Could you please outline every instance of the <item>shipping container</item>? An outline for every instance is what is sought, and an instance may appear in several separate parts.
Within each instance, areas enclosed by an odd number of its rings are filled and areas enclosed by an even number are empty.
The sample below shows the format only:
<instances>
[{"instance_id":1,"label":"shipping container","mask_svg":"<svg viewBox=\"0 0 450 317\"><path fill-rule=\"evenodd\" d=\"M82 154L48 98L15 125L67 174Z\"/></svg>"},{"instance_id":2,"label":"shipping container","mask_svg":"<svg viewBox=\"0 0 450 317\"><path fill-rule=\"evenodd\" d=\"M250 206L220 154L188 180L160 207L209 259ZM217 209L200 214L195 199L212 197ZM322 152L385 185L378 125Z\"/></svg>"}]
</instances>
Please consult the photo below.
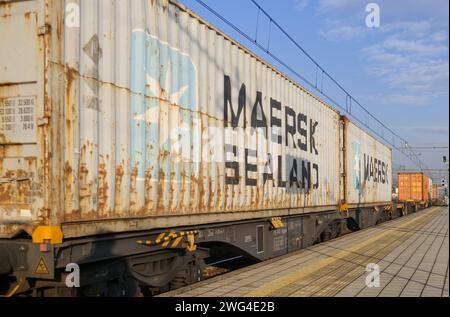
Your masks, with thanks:
<instances>
[{"instance_id":1,"label":"shipping container","mask_svg":"<svg viewBox=\"0 0 450 317\"><path fill-rule=\"evenodd\" d=\"M429 181L428 194L429 192L428 196L430 201L432 200L432 194L433 186L433 182L431 178L429 176L428 181Z\"/></svg>"},{"instance_id":2,"label":"shipping container","mask_svg":"<svg viewBox=\"0 0 450 317\"><path fill-rule=\"evenodd\" d=\"M426 203L430 201L429 182L429 177L422 172L398 172L399 201L405 201L424 202Z\"/></svg>"},{"instance_id":3,"label":"shipping container","mask_svg":"<svg viewBox=\"0 0 450 317\"><path fill-rule=\"evenodd\" d=\"M0 85L2 127L1 132L0 236L10 236L22 229L39 224L62 225L66 238L102 232L136 230L260 217L265 215L327 210L339 204L339 113L246 49L175 2L161 1L33 1L0 3L1 42L2 43Z\"/></svg>"},{"instance_id":4,"label":"shipping container","mask_svg":"<svg viewBox=\"0 0 450 317\"><path fill-rule=\"evenodd\" d=\"M10 237L23 230L28 232L38 225L59 225L67 238L101 233L162 228L332 210L343 203L355 206L390 203L391 150L348 120L343 124L339 113L244 47L173 0L101 1L97 0L55 1L32 0L0 3L0 42L4 44L0 53L0 113L2 123L0 133L0 237ZM345 190L341 187L344 159L348 175ZM341 157L343 147L349 152Z\"/></svg>"},{"instance_id":5,"label":"shipping container","mask_svg":"<svg viewBox=\"0 0 450 317\"><path fill-rule=\"evenodd\" d=\"M440 185L436 184L433 184L432 187L432 193L431 198L432 200L436 200L438 197L438 186Z\"/></svg>"},{"instance_id":6,"label":"shipping container","mask_svg":"<svg viewBox=\"0 0 450 317\"><path fill-rule=\"evenodd\" d=\"M346 168L346 196L345 200L350 207L372 204L376 205L389 204L391 200L392 184L392 175L391 171L392 165L392 149L382 143L350 121L345 120L346 127L344 133L346 156L345 160Z\"/></svg>"}]
</instances>

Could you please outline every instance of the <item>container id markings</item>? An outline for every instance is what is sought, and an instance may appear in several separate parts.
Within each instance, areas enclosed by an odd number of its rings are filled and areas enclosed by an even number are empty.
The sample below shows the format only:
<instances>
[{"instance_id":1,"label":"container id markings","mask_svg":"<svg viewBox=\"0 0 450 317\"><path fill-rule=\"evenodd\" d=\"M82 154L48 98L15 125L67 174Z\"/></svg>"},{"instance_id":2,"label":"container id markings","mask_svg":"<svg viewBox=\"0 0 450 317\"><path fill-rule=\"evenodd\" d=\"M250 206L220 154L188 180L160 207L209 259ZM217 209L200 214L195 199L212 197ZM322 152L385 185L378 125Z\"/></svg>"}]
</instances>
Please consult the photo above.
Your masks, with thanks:
<instances>
[{"instance_id":1,"label":"container id markings","mask_svg":"<svg viewBox=\"0 0 450 317\"><path fill-rule=\"evenodd\" d=\"M36 96L21 96L17 97L7 98L0 100L0 144L19 143L36 143L36 131L35 114Z\"/></svg>"}]
</instances>

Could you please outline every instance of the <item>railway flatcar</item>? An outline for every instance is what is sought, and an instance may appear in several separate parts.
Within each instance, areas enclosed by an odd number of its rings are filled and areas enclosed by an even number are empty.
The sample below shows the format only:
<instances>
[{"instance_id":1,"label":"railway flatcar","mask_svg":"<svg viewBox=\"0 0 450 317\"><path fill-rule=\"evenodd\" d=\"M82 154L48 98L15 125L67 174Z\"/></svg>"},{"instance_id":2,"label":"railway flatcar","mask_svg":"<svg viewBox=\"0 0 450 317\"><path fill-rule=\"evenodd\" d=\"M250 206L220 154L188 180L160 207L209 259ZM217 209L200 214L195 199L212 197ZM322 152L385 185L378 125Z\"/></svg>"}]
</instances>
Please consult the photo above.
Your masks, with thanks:
<instances>
[{"instance_id":1,"label":"railway flatcar","mask_svg":"<svg viewBox=\"0 0 450 317\"><path fill-rule=\"evenodd\" d=\"M256 262L291 252L393 218L396 209L391 205L392 157L391 149L271 65L179 3L171 0L110 1L88 0L58 1L0 1L0 129L0 291L2 295L51 296L94 295L117 296L149 295L182 286L202 279L202 267L207 259L222 254L239 254ZM81 278L71 280L77 271Z\"/></svg>"}]
</instances>

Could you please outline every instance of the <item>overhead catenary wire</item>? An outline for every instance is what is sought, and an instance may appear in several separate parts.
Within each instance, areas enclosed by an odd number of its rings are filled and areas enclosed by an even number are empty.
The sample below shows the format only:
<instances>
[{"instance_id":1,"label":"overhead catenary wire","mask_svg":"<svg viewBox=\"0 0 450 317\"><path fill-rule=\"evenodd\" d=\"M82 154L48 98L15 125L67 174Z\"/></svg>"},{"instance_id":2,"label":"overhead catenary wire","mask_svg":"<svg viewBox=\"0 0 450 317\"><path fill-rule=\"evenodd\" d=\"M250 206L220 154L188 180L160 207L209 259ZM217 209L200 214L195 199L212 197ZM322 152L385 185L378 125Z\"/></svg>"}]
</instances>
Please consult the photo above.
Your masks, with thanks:
<instances>
[{"instance_id":1,"label":"overhead catenary wire","mask_svg":"<svg viewBox=\"0 0 450 317\"><path fill-rule=\"evenodd\" d=\"M440 149L449 149L449 146L413 146L408 148L413 149L419 149L424 150L435 149L439 150Z\"/></svg>"},{"instance_id":2,"label":"overhead catenary wire","mask_svg":"<svg viewBox=\"0 0 450 317\"><path fill-rule=\"evenodd\" d=\"M386 125L371 113L354 98L347 90L316 61L311 55L307 53L305 49L287 33L284 28L279 25L255 0L250 0L254 5L270 19L270 22L274 24L293 44L302 51L304 55L310 59L322 72L323 75L325 75L345 93L350 99L354 101L369 115L385 128L395 135L399 138L406 142L403 138L398 135Z\"/></svg>"},{"instance_id":3,"label":"overhead catenary wire","mask_svg":"<svg viewBox=\"0 0 450 317\"><path fill-rule=\"evenodd\" d=\"M344 111L358 123L374 134L386 143L390 145L405 156L421 170L428 168L420 159L404 138L400 136L374 115L355 98L308 53L272 16L254 0L249 0L255 5L258 10L255 38L253 38L203 1L201 0L195 0L198 3L247 40L267 54L274 60L313 89L318 92L336 107ZM316 83L314 84L277 56L269 50L270 39L272 28L272 24L282 32L317 68L321 73L321 86L319 90L316 75ZM346 95L346 104L348 99L352 106L356 105L371 118L377 122L381 127L389 132L393 136L393 140L389 141L385 136L383 131L381 134L370 126L368 122L364 122L353 113L351 111L347 105L343 106L332 97L324 92L323 82L324 76L329 79ZM259 23L259 14L262 13L269 19L269 34L266 48L259 43L257 38ZM400 141L398 145L395 141L395 137Z\"/></svg>"}]
</instances>

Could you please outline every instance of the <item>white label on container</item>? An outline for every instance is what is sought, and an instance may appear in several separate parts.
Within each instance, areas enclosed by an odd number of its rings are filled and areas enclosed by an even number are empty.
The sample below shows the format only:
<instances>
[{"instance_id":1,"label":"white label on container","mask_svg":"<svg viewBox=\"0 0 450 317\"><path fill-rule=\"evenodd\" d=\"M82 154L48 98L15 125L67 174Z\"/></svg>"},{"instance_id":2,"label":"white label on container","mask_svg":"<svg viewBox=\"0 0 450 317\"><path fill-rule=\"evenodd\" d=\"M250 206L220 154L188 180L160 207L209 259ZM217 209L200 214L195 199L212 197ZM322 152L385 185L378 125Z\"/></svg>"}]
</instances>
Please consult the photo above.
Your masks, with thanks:
<instances>
[{"instance_id":1,"label":"white label on container","mask_svg":"<svg viewBox=\"0 0 450 317\"><path fill-rule=\"evenodd\" d=\"M36 125L35 116L36 96L22 96L20 97L16 97L1 99L0 102L0 144L17 143L36 143Z\"/></svg>"}]
</instances>

